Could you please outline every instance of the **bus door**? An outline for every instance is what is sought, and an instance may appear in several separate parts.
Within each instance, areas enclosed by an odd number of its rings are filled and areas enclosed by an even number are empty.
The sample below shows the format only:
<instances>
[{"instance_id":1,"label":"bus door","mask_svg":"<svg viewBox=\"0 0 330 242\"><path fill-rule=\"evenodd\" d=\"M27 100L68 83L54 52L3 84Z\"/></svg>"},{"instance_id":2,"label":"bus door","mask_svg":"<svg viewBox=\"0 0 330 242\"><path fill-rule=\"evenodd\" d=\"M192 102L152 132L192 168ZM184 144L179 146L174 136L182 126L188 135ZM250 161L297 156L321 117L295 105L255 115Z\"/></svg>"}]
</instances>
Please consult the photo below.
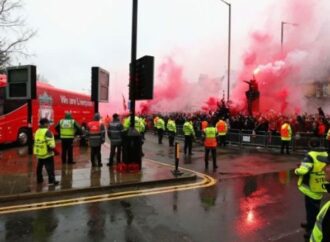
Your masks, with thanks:
<instances>
[{"instance_id":1,"label":"bus door","mask_svg":"<svg viewBox=\"0 0 330 242\"><path fill-rule=\"evenodd\" d=\"M0 143L4 143L4 142L6 139L6 130L4 126L4 105L5 91L5 87L0 87Z\"/></svg>"},{"instance_id":2,"label":"bus door","mask_svg":"<svg viewBox=\"0 0 330 242\"><path fill-rule=\"evenodd\" d=\"M0 143L10 143L15 141L19 141L18 138L23 137L22 139L25 140L27 135L26 128L27 124L26 123L27 111L26 105L26 100L9 100L5 99L5 87L0 87Z\"/></svg>"}]
</instances>

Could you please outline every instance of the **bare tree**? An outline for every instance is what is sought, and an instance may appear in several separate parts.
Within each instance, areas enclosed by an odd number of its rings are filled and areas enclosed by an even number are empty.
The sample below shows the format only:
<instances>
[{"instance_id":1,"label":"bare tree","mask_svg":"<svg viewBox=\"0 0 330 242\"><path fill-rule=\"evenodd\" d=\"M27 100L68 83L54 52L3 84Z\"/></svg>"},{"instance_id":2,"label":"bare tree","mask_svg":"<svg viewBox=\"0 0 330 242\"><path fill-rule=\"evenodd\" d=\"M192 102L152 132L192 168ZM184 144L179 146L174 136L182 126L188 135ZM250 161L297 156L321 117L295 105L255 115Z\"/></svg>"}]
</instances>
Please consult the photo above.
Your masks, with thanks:
<instances>
[{"instance_id":1,"label":"bare tree","mask_svg":"<svg viewBox=\"0 0 330 242\"><path fill-rule=\"evenodd\" d=\"M24 19L20 16L19 11L23 9L21 0L0 0L0 32L1 30L0 39L0 67L1 69L9 65L12 59L19 56L27 57L29 55L25 48L26 42L32 38L37 32L26 27Z\"/></svg>"}]
</instances>

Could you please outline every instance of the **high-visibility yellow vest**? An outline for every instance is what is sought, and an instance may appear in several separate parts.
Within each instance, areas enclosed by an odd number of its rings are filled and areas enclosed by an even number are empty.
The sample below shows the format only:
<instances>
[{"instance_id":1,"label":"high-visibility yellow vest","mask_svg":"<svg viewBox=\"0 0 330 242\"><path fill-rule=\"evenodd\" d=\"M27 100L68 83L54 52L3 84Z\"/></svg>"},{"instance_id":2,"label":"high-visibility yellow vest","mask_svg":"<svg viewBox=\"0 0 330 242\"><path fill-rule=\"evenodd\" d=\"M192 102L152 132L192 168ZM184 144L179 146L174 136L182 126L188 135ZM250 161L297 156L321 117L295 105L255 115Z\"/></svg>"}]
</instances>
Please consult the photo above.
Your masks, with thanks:
<instances>
[{"instance_id":1,"label":"high-visibility yellow vest","mask_svg":"<svg viewBox=\"0 0 330 242\"><path fill-rule=\"evenodd\" d=\"M325 173L323 169L326 165L325 163L318 160L316 156L322 156L326 157L327 156L327 152L322 152L312 151L307 154L313 159L313 167L311 171L309 173L309 179L308 184L303 184L303 182L304 176L300 176L298 180L298 189L304 194L312 198L317 200L322 199L324 191L325 192L326 192L326 188L325 190L324 185L326 183L325 178Z\"/></svg>"},{"instance_id":2,"label":"high-visibility yellow vest","mask_svg":"<svg viewBox=\"0 0 330 242\"><path fill-rule=\"evenodd\" d=\"M321 209L318 215L317 216L316 222L314 226L310 240L310 242L321 242L323 239L322 225L323 221L324 218L327 213L330 213L330 201L328 201ZM325 228L328 229L330 228Z\"/></svg>"},{"instance_id":3,"label":"high-visibility yellow vest","mask_svg":"<svg viewBox=\"0 0 330 242\"><path fill-rule=\"evenodd\" d=\"M290 141L292 136L292 130L290 124L286 123L284 123L281 127L280 133L281 135L281 140L286 141Z\"/></svg>"},{"instance_id":4,"label":"high-visibility yellow vest","mask_svg":"<svg viewBox=\"0 0 330 242\"><path fill-rule=\"evenodd\" d=\"M176 133L176 125L174 121L174 120L169 119L167 123L167 127L168 131L170 131Z\"/></svg>"},{"instance_id":5,"label":"high-visibility yellow vest","mask_svg":"<svg viewBox=\"0 0 330 242\"><path fill-rule=\"evenodd\" d=\"M191 122L186 121L183 126L183 131L184 135L188 136L192 135L195 136L195 134L193 126Z\"/></svg>"},{"instance_id":6,"label":"high-visibility yellow vest","mask_svg":"<svg viewBox=\"0 0 330 242\"><path fill-rule=\"evenodd\" d=\"M75 131L74 124L75 121L72 119L62 119L60 122L60 138L74 138Z\"/></svg>"},{"instance_id":7,"label":"high-visibility yellow vest","mask_svg":"<svg viewBox=\"0 0 330 242\"><path fill-rule=\"evenodd\" d=\"M140 129L142 130L140 130L142 133L145 132L145 128L146 124L145 119L143 118L138 117Z\"/></svg>"},{"instance_id":8,"label":"high-visibility yellow vest","mask_svg":"<svg viewBox=\"0 0 330 242\"><path fill-rule=\"evenodd\" d=\"M46 139L46 134L48 130L47 128L40 128L36 131L35 136L34 144L33 151L33 152L36 156L36 157L41 159L45 159L54 155L55 154L51 151L49 151L48 146L53 147L55 147L55 141L54 137Z\"/></svg>"},{"instance_id":9,"label":"high-visibility yellow vest","mask_svg":"<svg viewBox=\"0 0 330 242\"><path fill-rule=\"evenodd\" d=\"M159 129L165 130L165 123L163 119L162 118L158 118L157 122L156 123L156 128Z\"/></svg>"},{"instance_id":10,"label":"high-visibility yellow vest","mask_svg":"<svg viewBox=\"0 0 330 242\"><path fill-rule=\"evenodd\" d=\"M313 164L313 169L310 173L310 187L313 192L322 192L326 193L327 191L325 188L324 184L328 183L325 179L325 173L324 168L326 165L327 164L318 160L317 161L317 156L322 156L326 157L328 156L327 152L309 152L310 156L313 158L314 166Z\"/></svg>"},{"instance_id":11,"label":"high-visibility yellow vest","mask_svg":"<svg viewBox=\"0 0 330 242\"><path fill-rule=\"evenodd\" d=\"M327 133L326 139L330 141L330 128Z\"/></svg>"},{"instance_id":12,"label":"high-visibility yellow vest","mask_svg":"<svg viewBox=\"0 0 330 242\"><path fill-rule=\"evenodd\" d=\"M211 147L213 148L217 146L216 135L217 137L217 129L214 127L208 127L204 129L205 134L205 138L204 145L206 147Z\"/></svg>"},{"instance_id":13,"label":"high-visibility yellow vest","mask_svg":"<svg viewBox=\"0 0 330 242\"><path fill-rule=\"evenodd\" d=\"M138 133L139 133L143 132L145 128L144 125L144 121L142 125L141 119L137 116L135 116L134 123L134 127ZM123 124L124 130L128 130L130 126L130 116L129 116L124 119Z\"/></svg>"}]
</instances>

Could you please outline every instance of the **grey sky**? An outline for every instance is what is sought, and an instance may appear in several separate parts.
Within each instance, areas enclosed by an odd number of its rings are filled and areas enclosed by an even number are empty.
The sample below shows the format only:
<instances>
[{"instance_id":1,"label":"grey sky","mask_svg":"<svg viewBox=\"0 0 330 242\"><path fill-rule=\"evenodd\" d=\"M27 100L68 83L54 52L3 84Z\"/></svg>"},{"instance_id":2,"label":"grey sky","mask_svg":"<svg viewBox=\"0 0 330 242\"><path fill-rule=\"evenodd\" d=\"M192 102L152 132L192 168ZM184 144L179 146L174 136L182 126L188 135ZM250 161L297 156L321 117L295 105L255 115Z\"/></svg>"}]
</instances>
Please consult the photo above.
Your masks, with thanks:
<instances>
[{"instance_id":1,"label":"grey sky","mask_svg":"<svg viewBox=\"0 0 330 242\"><path fill-rule=\"evenodd\" d=\"M58 87L79 91L90 88L90 66L100 66L111 71L111 96L116 95L112 92L128 85L128 65L130 61L131 35L131 22L132 0L24 0L28 25L38 30L38 34L29 42L28 49L37 56L26 60L27 64L34 63L38 68L38 72L48 79L50 83ZM155 55L156 65L161 62L164 57L171 56L185 67L185 75L190 81L195 81L200 73L207 73L213 76L219 76L226 73L227 61L228 7L219 0L139 0L138 57L145 55ZM237 68L243 51L246 46L247 34L253 29L257 28L260 22L266 21L265 11L274 0L260 1L232 0L232 65L233 69ZM280 29L277 36L280 38Z\"/></svg>"}]
</instances>

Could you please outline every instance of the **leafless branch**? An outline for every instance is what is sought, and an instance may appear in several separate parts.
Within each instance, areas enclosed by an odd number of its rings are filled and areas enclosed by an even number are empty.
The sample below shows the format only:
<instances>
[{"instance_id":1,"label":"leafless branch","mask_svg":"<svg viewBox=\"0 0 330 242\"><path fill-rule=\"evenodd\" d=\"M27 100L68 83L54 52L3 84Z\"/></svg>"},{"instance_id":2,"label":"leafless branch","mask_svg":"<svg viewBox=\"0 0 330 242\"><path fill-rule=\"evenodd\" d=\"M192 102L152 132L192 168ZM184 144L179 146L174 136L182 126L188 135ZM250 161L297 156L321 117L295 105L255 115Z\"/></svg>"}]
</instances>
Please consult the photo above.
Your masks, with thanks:
<instances>
[{"instance_id":1,"label":"leafless branch","mask_svg":"<svg viewBox=\"0 0 330 242\"><path fill-rule=\"evenodd\" d=\"M28 52L24 49L24 45L34 36L36 35L36 31L26 28L25 21L21 16L17 16L16 10L18 10L22 8L21 0L0 0L0 28L4 37L0 38L0 68L8 64L12 58L16 56L27 57L29 56Z\"/></svg>"}]
</instances>

